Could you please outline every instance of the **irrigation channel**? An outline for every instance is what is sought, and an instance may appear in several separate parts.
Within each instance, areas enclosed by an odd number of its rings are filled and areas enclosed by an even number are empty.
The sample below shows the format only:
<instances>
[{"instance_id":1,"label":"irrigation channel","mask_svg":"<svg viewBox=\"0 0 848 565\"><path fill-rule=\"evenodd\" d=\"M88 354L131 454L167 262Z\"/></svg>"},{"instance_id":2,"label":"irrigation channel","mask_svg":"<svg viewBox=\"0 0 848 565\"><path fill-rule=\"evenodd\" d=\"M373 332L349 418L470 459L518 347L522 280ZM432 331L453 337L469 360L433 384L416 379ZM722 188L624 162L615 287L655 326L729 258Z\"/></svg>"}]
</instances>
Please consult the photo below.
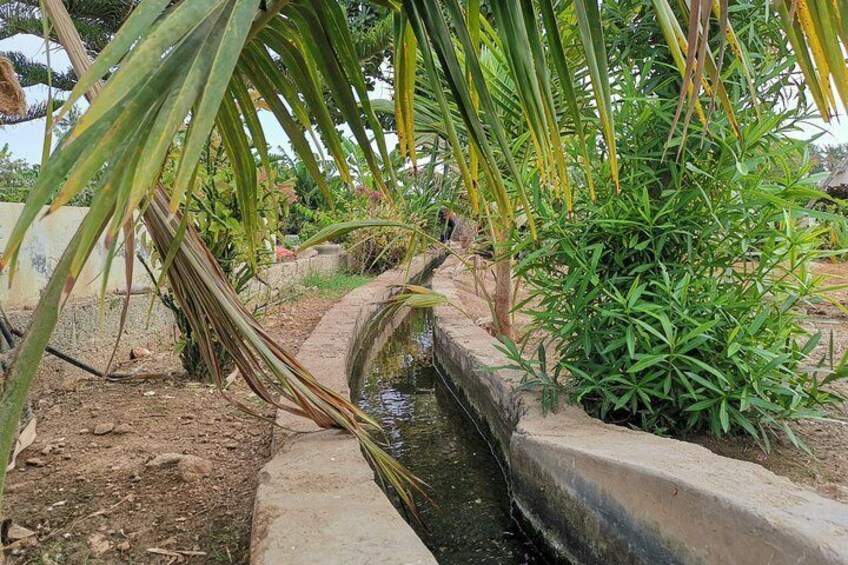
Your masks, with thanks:
<instances>
[{"instance_id":1,"label":"irrigation channel","mask_svg":"<svg viewBox=\"0 0 848 565\"><path fill-rule=\"evenodd\" d=\"M360 352L351 383L354 399L362 409L379 421L384 428L389 452L426 483L431 501L420 501L420 521L408 520L441 564L541 564L549 562L526 534L514 514L502 463L458 393L433 360L433 334L429 316L424 311L415 311L400 322L375 324L365 342L372 345L372 350Z\"/></svg>"}]
</instances>

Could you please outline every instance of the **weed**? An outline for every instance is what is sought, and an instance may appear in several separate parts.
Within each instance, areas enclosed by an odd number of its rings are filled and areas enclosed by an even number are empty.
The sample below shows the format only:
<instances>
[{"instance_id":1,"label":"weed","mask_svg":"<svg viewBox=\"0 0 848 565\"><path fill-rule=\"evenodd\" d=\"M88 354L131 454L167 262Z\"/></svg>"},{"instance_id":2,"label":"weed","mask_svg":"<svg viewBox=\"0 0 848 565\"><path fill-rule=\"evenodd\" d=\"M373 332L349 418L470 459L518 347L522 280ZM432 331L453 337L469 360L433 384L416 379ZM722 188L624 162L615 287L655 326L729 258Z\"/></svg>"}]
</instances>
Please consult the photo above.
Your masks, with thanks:
<instances>
[{"instance_id":1,"label":"weed","mask_svg":"<svg viewBox=\"0 0 848 565\"><path fill-rule=\"evenodd\" d=\"M327 298L338 298L358 287L363 285L374 278L371 276L358 274L354 274L342 271L328 275L314 271L308 273L301 280L301 284L308 289L317 291L320 296Z\"/></svg>"}]
</instances>

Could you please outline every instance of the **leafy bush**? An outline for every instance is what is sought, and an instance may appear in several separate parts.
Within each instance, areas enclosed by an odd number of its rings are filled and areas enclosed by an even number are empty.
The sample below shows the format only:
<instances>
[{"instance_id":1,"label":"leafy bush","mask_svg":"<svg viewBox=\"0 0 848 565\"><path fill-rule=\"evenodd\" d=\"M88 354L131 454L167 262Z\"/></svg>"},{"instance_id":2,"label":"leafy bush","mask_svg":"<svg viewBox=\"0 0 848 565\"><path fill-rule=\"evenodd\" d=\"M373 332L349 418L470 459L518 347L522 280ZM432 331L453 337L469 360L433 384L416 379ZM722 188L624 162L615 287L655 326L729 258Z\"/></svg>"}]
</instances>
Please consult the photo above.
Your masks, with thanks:
<instances>
[{"instance_id":1,"label":"leafy bush","mask_svg":"<svg viewBox=\"0 0 848 565\"><path fill-rule=\"evenodd\" d=\"M371 273L378 274L398 266L407 254L409 246L409 232L397 229L377 228L366 228L360 230L356 230L347 236L346 247L348 251L348 268L354 273Z\"/></svg>"},{"instance_id":2,"label":"leafy bush","mask_svg":"<svg viewBox=\"0 0 848 565\"><path fill-rule=\"evenodd\" d=\"M409 247L409 232L405 230L386 228L363 228L351 232L334 242L344 245L347 255L348 267L351 272L361 274L378 274L397 266L406 255ZM330 226L355 220L376 219L383 219L400 221L401 214L375 201L369 206L354 204L344 211L316 211L313 216L313 221L303 227L299 235L305 239Z\"/></svg>"},{"instance_id":3,"label":"leafy bush","mask_svg":"<svg viewBox=\"0 0 848 565\"><path fill-rule=\"evenodd\" d=\"M516 389L518 391L537 391L540 395L540 401L543 413L556 412L560 404L560 393L566 388L562 380L563 367L557 364L549 366L544 343L538 344L536 352L536 358L525 358L516 343L508 338L503 338L503 343L495 346L514 363L499 367L492 367L491 370L502 368L513 369L522 372L522 381Z\"/></svg>"},{"instance_id":4,"label":"leafy bush","mask_svg":"<svg viewBox=\"0 0 848 565\"><path fill-rule=\"evenodd\" d=\"M31 189L35 184L38 176L39 166L31 164L22 159L13 158L8 144L4 144L0 149L0 202L24 202L28 196Z\"/></svg>"},{"instance_id":5,"label":"leafy bush","mask_svg":"<svg viewBox=\"0 0 848 565\"><path fill-rule=\"evenodd\" d=\"M627 180L620 195L584 207L574 218L543 202L539 207L541 244L530 245L518 269L535 290L532 317L550 336L556 349L559 370L570 375L569 392L592 416L656 433L683 436L709 431L716 436L740 432L754 436L767 450L770 431L779 427L797 444L787 421L823 417L822 407L839 399L820 387L843 374L841 367L825 374L811 370L811 354L822 337L803 330L796 307L818 296L820 280L807 270L807 262L820 256L821 228L803 220L813 213L802 206L819 194L803 181L807 168L797 142L776 134L779 119L749 130L746 140L693 137L679 162L663 155L662 138L648 133L666 127L667 116L656 101L644 101L634 111L628 147L622 151L622 178Z\"/></svg>"},{"instance_id":6,"label":"leafy bush","mask_svg":"<svg viewBox=\"0 0 848 565\"><path fill-rule=\"evenodd\" d=\"M344 210L338 205L334 211L324 210L317 210L312 214L311 221L303 226L299 234L304 240L331 226L357 220L388 220L416 226L433 236L437 234L440 227L437 219L437 205L435 200L407 196L403 201L390 205L386 203L381 195L375 191L359 189L346 200ZM368 227L354 230L333 242L344 245L348 260L348 267L353 273L366 274L378 274L395 267L401 263L410 251L411 231L399 228Z\"/></svg>"}]
</instances>

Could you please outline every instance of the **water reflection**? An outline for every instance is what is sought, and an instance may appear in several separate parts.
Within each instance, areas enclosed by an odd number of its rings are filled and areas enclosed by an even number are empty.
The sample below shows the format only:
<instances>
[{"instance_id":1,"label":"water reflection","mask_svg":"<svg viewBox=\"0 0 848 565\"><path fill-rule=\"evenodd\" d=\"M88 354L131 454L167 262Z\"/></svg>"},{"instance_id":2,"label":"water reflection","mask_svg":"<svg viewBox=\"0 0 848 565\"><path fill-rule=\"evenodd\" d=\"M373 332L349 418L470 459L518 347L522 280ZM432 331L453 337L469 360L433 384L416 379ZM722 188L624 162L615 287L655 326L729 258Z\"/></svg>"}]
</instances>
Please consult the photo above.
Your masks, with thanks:
<instances>
[{"instance_id":1,"label":"water reflection","mask_svg":"<svg viewBox=\"0 0 848 565\"><path fill-rule=\"evenodd\" d=\"M382 423L386 432L389 452L428 484L433 503L424 502L420 510L423 526L413 524L439 561L445 564L535 564L544 562L511 518L507 487L498 462L474 425L440 377L432 361L432 330L424 313L415 313L401 325L364 370L358 400L359 406Z\"/></svg>"}]
</instances>

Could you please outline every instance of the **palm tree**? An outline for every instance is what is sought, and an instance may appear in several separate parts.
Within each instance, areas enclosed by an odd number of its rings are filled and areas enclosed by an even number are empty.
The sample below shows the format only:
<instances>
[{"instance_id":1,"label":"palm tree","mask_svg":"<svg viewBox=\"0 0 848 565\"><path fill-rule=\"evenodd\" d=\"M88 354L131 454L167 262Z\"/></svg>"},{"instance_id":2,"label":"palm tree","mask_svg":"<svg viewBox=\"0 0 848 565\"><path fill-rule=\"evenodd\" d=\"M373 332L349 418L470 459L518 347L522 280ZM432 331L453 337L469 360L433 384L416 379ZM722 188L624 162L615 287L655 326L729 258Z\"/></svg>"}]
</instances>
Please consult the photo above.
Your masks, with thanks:
<instances>
[{"instance_id":1,"label":"palm tree","mask_svg":"<svg viewBox=\"0 0 848 565\"><path fill-rule=\"evenodd\" d=\"M358 56L363 63L366 80L381 77L381 66L391 43L392 31L392 20L390 12L387 8L355 0L341 0L350 24L352 37ZM65 0L63 3L78 33L87 54L94 59L109 42L135 7L139 4L139 0ZM73 70L59 71L39 62L19 51L12 50L0 53L12 62L22 86L49 85L60 91L70 92L77 83L77 75ZM2 0L0 4L0 40L23 34L39 36L43 34L43 21L40 9L40 0ZM49 104L54 112L64 101L60 99L41 101L30 105L23 115L0 115L0 125L12 125L45 117ZM60 41L53 29L49 37L54 42Z\"/></svg>"},{"instance_id":2,"label":"palm tree","mask_svg":"<svg viewBox=\"0 0 848 565\"><path fill-rule=\"evenodd\" d=\"M188 198L199 156L214 127L219 132L237 177L238 201L249 233L256 226L257 160L270 171L265 134L258 118L254 90L277 119L321 189L327 187L306 138L313 131L321 138L345 183L351 180L325 91L350 128L379 187L390 201L399 197L384 135L371 104L344 12L335 0L142 0L71 92L63 112L92 90L100 90L83 116L52 153L11 236L0 267L13 266L24 234L44 204L52 201L48 213L63 205L99 172L102 176L90 210L56 267L3 384L0 406L0 452L8 452L25 397L64 301L94 245L103 233L114 256L120 231L142 219L165 258L169 280L202 343L223 342L244 377L262 399L331 426L338 426L355 433L380 471L403 491L404 471L375 445L365 430L371 421L345 399L326 389L293 358L275 344L242 306L208 253L178 213ZM569 167L560 150L562 137L584 126L572 103L577 96L592 96L609 173L619 186L610 84L601 13L596 0L496 0L491 3L491 22L476 0L461 5L458 0L374 0L395 12L396 116L403 153L414 161L413 103L419 53L427 80L446 82L453 106L437 95L439 111L471 201L495 204L502 225L511 227L522 210L532 237L534 233L533 215L519 161L493 101L491 89L480 62L486 42L497 36L531 136L535 157L549 191L573 206ZM682 132L692 115L699 115L701 89L723 100L721 59L711 51L708 30L717 25L719 42L742 54L728 19L728 0L692 0L673 8L666 0L645 1L645 17L657 17L682 77L678 113ZM844 0L778 0L778 10L811 92L825 118L832 114L837 96L848 101L847 71L840 43L848 40L848 7ZM187 127L174 186L161 187L158 176L176 133ZM579 41L580 69L569 69L561 31L566 22L574 23ZM455 134L460 123L467 133L462 145ZM564 105L552 86L555 79L565 97ZM212 353L205 360L220 378ZM63 23L50 11L57 32ZM506 234L496 234L496 242L506 242ZM573 78L586 73L588 84ZM0 466L0 493L5 474Z\"/></svg>"}]
</instances>

